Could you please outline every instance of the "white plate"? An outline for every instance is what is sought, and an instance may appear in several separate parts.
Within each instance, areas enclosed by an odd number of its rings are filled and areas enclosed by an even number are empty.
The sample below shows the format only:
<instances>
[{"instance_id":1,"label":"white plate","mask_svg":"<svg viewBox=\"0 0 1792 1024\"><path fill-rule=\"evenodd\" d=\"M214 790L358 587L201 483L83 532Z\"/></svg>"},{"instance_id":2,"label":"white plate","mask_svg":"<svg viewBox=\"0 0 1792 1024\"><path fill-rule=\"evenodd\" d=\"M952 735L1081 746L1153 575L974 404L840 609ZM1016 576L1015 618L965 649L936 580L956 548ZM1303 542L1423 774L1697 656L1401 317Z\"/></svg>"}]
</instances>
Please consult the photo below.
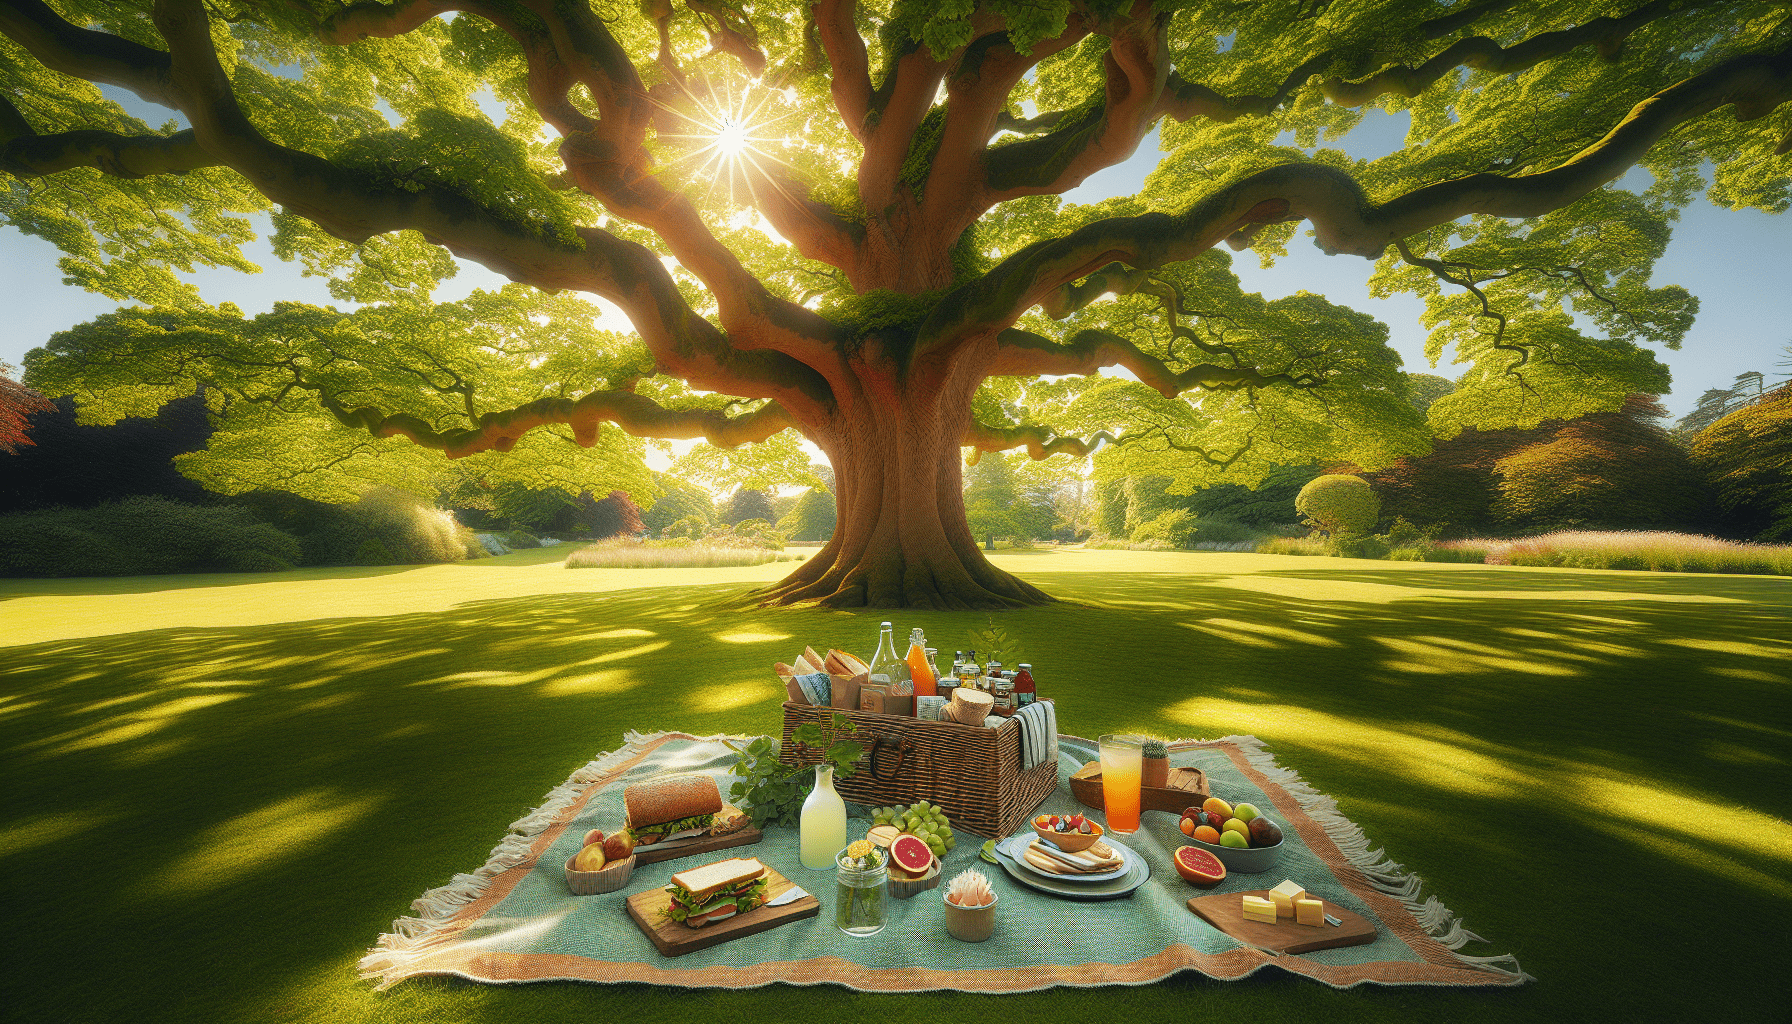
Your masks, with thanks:
<instances>
[{"instance_id":1,"label":"white plate","mask_svg":"<svg viewBox=\"0 0 1792 1024\"><path fill-rule=\"evenodd\" d=\"M1079 900L1100 900L1126 897L1146 882L1151 874L1149 863L1127 848L1111 842L1127 861L1127 871L1119 877L1100 882L1069 883L1064 880L1067 876L1049 876L1027 867L1010 853L1016 840L1026 841L1035 838L1030 834L1011 838L996 847L997 861L1014 880L1028 887L1050 895Z\"/></svg>"}]
</instances>

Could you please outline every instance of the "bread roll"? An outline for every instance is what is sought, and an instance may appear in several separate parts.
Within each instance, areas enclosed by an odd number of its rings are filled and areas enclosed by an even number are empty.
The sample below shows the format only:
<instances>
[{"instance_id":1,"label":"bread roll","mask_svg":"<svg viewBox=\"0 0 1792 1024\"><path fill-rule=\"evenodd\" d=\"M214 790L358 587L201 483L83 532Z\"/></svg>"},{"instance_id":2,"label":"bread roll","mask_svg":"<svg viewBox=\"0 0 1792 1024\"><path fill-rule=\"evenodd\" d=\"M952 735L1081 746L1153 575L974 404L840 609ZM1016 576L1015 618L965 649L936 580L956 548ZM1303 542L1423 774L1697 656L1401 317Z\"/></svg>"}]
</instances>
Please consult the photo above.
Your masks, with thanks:
<instances>
[{"instance_id":1,"label":"bread roll","mask_svg":"<svg viewBox=\"0 0 1792 1024\"><path fill-rule=\"evenodd\" d=\"M713 778L707 775L677 775L629 786L624 791L625 812L629 823L634 826L651 826L690 817L721 812L723 806L717 786Z\"/></svg>"}]
</instances>

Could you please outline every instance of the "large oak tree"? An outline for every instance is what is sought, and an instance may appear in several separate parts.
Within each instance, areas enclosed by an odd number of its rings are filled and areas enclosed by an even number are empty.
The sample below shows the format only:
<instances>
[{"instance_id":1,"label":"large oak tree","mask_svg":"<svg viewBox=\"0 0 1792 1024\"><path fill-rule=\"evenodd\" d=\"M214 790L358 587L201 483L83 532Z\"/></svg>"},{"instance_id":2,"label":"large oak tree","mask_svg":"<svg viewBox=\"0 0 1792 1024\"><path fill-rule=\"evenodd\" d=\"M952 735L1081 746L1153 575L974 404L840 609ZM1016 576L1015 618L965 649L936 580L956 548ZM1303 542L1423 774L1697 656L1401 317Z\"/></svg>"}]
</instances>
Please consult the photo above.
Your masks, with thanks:
<instances>
[{"instance_id":1,"label":"large oak tree","mask_svg":"<svg viewBox=\"0 0 1792 1024\"><path fill-rule=\"evenodd\" d=\"M1500 427L1616 407L1626 393L1665 390L1665 371L1637 342L1677 344L1697 306L1685 290L1648 281L1677 209L1694 198L1781 211L1792 197L1792 30L1785 5L1737 2L996 0L687 0L401 0L397 2L0 0L0 210L12 225L57 241L74 284L144 303L63 334L28 361L34 384L75 393L103 418L203 383L235 430L209 455L213 486L246 488L273 474L335 473L394 437L459 459L570 440L625 463L645 438L703 438L723 448L769 441L772 458L806 466L791 430L820 446L838 474L839 525L826 548L765 595L768 601L961 607L1036 603L1046 596L985 562L964 519L961 449L1083 455L1102 446L1119 470L1172 474L1180 486L1260 478L1278 464L1341 461L1380 466L1468 423ZM1456 390L1420 417L1380 324L1306 293L1270 302L1242 293L1219 243L1273 260L1304 221L1325 251L1374 260L1374 288L1424 294L1434 353L1469 365ZM204 264L245 268L246 214L274 209L275 247L363 306L351 313L290 304L257 318L205 304L173 272ZM1139 195L1081 207L1056 198L1132 154L1155 129L1164 158ZM1358 125L1370 105L1411 116L1406 147L1371 161L1322 146ZM453 269L444 249L518 282L459 304L430 304L430 288ZM184 117L156 130L105 99L94 84L125 88ZM300 435L304 410L322 410L367 451L344 451ZM598 332L573 292L619 306L637 337ZM1639 163L1654 181L1633 193L1609 185ZM476 100L486 90L506 111L495 125Z\"/></svg>"}]
</instances>

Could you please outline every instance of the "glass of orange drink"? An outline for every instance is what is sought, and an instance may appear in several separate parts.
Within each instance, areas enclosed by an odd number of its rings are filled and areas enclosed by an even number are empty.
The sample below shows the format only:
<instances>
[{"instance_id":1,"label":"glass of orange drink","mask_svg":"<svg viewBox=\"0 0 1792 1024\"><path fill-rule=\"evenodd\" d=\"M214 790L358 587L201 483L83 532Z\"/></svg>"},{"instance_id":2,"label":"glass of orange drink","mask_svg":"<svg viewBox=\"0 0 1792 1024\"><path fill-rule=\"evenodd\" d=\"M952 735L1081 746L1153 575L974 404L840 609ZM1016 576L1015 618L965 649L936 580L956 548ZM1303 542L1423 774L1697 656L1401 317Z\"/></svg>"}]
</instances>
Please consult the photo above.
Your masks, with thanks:
<instances>
[{"instance_id":1,"label":"glass of orange drink","mask_svg":"<svg viewBox=\"0 0 1792 1024\"><path fill-rule=\"evenodd\" d=\"M1142 742L1135 737L1122 735L1103 735L1099 740L1104 806L1108 832L1128 835L1138 830L1140 821L1142 762Z\"/></svg>"}]
</instances>

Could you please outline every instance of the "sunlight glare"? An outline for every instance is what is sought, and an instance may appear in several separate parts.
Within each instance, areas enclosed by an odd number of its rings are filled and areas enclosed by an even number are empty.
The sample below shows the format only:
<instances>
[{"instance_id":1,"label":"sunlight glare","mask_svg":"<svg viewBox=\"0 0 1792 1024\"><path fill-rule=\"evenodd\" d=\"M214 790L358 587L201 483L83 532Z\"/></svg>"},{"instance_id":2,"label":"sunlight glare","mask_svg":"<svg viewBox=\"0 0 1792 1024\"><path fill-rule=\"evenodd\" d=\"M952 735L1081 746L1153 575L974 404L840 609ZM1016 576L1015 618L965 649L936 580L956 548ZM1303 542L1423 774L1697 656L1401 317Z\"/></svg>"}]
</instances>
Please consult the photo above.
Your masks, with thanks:
<instances>
[{"instance_id":1,"label":"sunlight glare","mask_svg":"<svg viewBox=\"0 0 1792 1024\"><path fill-rule=\"evenodd\" d=\"M747 126L728 117L721 125L716 137L715 145L723 156L731 158L740 156L750 145L749 131Z\"/></svg>"}]
</instances>

